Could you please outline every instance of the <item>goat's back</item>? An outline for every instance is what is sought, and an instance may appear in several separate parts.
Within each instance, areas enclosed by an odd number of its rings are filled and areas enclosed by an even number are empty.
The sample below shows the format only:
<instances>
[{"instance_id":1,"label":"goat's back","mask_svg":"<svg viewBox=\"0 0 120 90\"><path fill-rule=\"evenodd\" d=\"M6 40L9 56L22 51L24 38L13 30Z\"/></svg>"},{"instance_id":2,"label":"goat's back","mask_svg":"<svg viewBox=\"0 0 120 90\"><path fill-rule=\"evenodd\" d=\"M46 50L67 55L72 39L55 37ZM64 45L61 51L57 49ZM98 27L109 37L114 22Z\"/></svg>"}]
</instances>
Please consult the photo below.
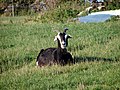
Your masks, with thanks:
<instances>
[{"instance_id":1,"label":"goat's back","mask_svg":"<svg viewBox=\"0 0 120 90\"><path fill-rule=\"evenodd\" d=\"M44 50L44 48L43 50L42 48L37 58L37 62L39 66L50 65L53 63L53 56L52 55L53 51L57 48L48 48Z\"/></svg>"}]
</instances>

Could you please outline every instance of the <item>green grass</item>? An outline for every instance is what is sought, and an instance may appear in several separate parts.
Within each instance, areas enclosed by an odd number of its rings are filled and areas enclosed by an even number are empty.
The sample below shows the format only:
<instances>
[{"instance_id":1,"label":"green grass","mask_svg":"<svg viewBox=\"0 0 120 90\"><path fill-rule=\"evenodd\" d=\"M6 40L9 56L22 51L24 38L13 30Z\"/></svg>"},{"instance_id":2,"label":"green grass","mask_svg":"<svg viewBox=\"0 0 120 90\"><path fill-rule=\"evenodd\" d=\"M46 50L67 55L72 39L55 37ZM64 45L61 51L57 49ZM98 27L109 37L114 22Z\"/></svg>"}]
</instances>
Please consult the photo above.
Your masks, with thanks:
<instances>
[{"instance_id":1,"label":"green grass","mask_svg":"<svg viewBox=\"0 0 120 90\"><path fill-rule=\"evenodd\" d=\"M119 69L120 63L120 21L101 23L91 23L87 24L79 23L68 23L64 24L58 23L51 24L45 23L31 22L31 21L26 23L24 19L28 17L16 17L14 18L0 18L0 74L0 89L3 90L12 90L16 89L21 90L37 90L56 89L79 90L83 89L88 90L115 90L120 89L120 67ZM72 55L76 61L75 65L68 66L63 66L55 65L55 66L39 68L35 66L35 61L37 56L40 51L41 48L53 47L57 47L57 43L53 41L54 37L57 33L52 31L56 29L57 29L61 31L66 27L70 28L69 29L68 34L69 34L74 37L73 38L69 40L68 50Z\"/></svg>"},{"instance_id":2,"label":"green grass","mask_svg":"<svg viewBox=\"0 0 120 90\"><path fill-rule=\"evenodd\" d=\"M65 67L58 66L46 67L42 68L38 68L34 66L33 67L29 66L24 66L23 68L14 70L15 71L10 71L2 74L1 76L1 80L0 84L1 86L1 90L12 90L16 89L21 90L21 89L26 90L37 90L58 89L64 89L73 90L77 89L79 90L82 88L88 90L97 90L101 89L108 90L114 90L118 88L120 88L120 70L119 65L120 67L120 62L111 63L107 62L83 62L83 63L72 65L74 66L63 66Z\"/></svg>"}]
</instances>

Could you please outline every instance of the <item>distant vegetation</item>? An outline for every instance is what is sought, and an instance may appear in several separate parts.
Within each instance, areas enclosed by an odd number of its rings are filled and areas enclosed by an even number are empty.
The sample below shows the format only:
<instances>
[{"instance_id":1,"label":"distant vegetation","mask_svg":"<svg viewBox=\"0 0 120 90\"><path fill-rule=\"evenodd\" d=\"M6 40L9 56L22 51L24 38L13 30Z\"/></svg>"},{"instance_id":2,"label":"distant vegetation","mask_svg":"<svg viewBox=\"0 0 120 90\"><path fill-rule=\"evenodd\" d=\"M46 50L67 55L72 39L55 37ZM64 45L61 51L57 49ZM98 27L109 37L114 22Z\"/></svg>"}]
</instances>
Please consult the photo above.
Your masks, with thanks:
<instances>
[{"instance_id":1,"label":"distant vegetation","mask_svg":"<svg viewBox=\"0 0 120 90\"><path fill-rule=\"evenodd\" d=\"M12 4L13 4L15 8L14 8L14 15L17 16L22 16L26 15L29 16L33 16L37 15L39 17L32 17L31 21L32 20L36 20L42 22L69 22L73 20L73 18L77 17L77 14L82 11L86 9L85 8L90 6L90 3L86 2L85 4L84 0L43 0L43 2L40 1L42 0L15 0L12 2L12 0L1 0L0 4L0 8L1 12L0 12L2 16L11 16L13 13L10 12L12 12L12 8L11 10L10 7L12 7ZM107 11L108 10L118 9L120 8L120 4L119 0L114 0L111 2L108 1L110 0L105 1L104 3ZM2 9L3 11L4 9L6 10L5 14L2 13ZM9 9L7 7L9 6ZM6 9L7 8L7 11Z\"/></svg>"},{"instance_id":2,"label":"distant vegetation","mask_svg":"<svg viewBox=\"0 0 120 90\"><path fill-rule=\"evenodd\" d=\"M120 15L116 15L118 16L113 16L105 22L107 22L114 21L112 22L116 21L119 21L120 19Z\"/></svg>"}]
</instances>

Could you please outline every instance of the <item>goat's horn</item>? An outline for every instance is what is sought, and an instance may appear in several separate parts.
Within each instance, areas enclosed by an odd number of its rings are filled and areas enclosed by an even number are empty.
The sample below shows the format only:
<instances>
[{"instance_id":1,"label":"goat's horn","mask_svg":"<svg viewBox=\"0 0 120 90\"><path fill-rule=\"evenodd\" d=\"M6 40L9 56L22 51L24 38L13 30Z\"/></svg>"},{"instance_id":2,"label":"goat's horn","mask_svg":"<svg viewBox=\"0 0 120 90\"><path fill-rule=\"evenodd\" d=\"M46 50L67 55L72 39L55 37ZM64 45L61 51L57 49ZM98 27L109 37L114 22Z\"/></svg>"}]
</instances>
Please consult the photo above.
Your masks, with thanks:
<instances>
[{"instance_id":1,"label":"goat's horn","mask_svg":"<svg viewBox=\"0 0 120 90\"><path fill-rule=\"evenodd\" d=\"M65 28L64 31L65 34L66 32L68 29L69 28Z\"/></svg>"},{"instance_id":2,"label":"goat's horn","mask_svg":"<svg viewBox=\"0 0 120 90\"><path fill-rule=\"evenodd\" d=\"M61 31L55 30L52 31L59 33Z\"/></svg>"}]
</instances>

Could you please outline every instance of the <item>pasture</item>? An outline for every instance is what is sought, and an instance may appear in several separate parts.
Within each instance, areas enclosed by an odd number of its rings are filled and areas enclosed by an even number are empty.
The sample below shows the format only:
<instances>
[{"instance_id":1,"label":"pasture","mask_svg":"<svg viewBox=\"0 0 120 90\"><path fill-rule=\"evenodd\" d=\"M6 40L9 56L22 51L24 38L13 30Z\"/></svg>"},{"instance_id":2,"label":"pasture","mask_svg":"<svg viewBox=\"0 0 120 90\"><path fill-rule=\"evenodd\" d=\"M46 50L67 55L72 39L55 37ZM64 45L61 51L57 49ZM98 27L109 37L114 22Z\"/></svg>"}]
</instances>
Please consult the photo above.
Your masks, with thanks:
<instances>
[{"instance_id":1,"label":"pasture","mask_svg":"<svg viewBox=\"0 0 120 90\"><path fill-rule=\"evenodd\" d=\"M114 89L119 90L120 88L120 21L109 22L103 23L64 23L66 24L58 23L51 24L49 23L41 23L32 21L26 22L26 17L18 17L12 18L6 17L4 18L0 18L0 89L3 90L15 90L13 89L22 90L41 90L52 89L59 90L57 89L78 90L111 90L109 89L116 90ZM62 31L65 27L69 28L68 34L70 34L73 38L69 40L68 50L72 55L76 62L76 64L74 65L68 66L70 65L62 66L56 65L52 66L48 66L41 68L36 67L35 64L36 58L38 54L42 48L55 47L57 47L57 43L52 40L54 40L54 36L58 34L53 30L58 30Z\"/></svg>"}]
</instances>

